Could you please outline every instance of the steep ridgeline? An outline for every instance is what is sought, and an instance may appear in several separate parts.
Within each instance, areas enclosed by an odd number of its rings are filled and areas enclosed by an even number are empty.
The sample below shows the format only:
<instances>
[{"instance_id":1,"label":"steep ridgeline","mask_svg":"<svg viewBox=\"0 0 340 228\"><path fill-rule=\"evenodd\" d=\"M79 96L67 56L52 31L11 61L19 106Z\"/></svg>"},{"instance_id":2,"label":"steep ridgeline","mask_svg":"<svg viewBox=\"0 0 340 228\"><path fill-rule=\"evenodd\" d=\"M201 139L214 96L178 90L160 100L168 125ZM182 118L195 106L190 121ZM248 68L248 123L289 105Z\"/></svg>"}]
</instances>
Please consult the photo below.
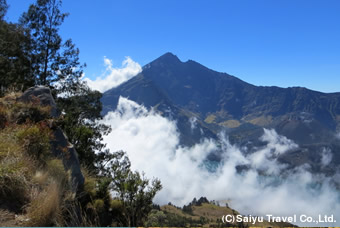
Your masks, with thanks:
<instances>
[{"instance_id":1,"label":"steep ridgeline","mask_svg":"<svg viewBox=\"0 0 340 228\"><path fill-rule=\"evenodd\" d=\"M104 93L102 100L104 108L103 114L116 108L119 96L123 96L144 105L149 108L153 107L166 116L170 115L178 121L178 127L181 134L181 143L191 145L204 137L216 138L216 134L222 129L227 131L232 142L245 145L250 143L257 145L261 144L257 139L263 134L263 128L274 128L278 133L287 137L300 145L299 153L292 151L280 159L293 165L307 162L314 163L321 160L320 154L323 147L328 147L334 152L339 150L339 141L336 137L336 133L340 128L340 93L323 93L300 87L283 88L273 87L254 86L226 73L220 73L209 69L194 61L181 62L176 56L171 53L167 53L143 67L143 71L133 78L119 86ZM190 131L190 123L189 119L195 117L197 121L196 131ZM340 162L339 154L334 154L332 162Z\"/></svg>"}]
</instances>

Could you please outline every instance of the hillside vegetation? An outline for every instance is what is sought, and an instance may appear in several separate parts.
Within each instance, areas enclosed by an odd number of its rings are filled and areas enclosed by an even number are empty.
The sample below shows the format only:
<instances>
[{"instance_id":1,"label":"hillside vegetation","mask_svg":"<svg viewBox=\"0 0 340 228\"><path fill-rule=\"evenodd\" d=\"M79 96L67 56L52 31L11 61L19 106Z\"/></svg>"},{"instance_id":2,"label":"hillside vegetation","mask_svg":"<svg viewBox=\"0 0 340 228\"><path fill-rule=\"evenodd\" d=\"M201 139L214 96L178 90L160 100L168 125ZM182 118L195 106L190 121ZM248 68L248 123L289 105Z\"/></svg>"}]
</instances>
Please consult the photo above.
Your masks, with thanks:
<instances>
[{"instance_id":1,"label":"hillside vegetation","mask_svg":"<svg viewBox=\"0 0 340 228\"><path fill-rule=\"evenodd\" d=\"M15 101L19 94L10 94L0 99L0 165L0 217L1 225L6 226L40 226L63 225L72 224L72 218L71 213L75 213L76 205L75 196L71 189L71 184L70 173L65 170L61 159L52 156L50 150L50 142L52 135L52 131L49 126L53 124L53 120L49 118L49 107L42 107L32 104L26 104Z\"/></svg>"},{"instance_id":2,"label":"hillside vegetation","mask_svg":"<svg viewBox=\"0 0 340 228\"><path fill-rule=\"evenodd\" d=\"M249 222L241 222L227 223L222 221L222 216L229 215L237 216L241 214L227 205L225 206L220 206L217 202L213 201L209 201L204 197L202 197L198 200L195 199L187 205L185 205L181 208L171 204L171 203L152 210L148 218L146 225L155 227L159 226L178 227L279 227L292 226L292 224L286 223L271 223L267 221L253 223Z\"/></svg>"},{"instance_id":3,"label":"hillside vegetation","mask_svg":"<svg viewBox=\"0 0 340 228\"><path fill-rule=\"evenodd\" d=\"M59 34L60 28L68 14L61 11L62 7L62 0L38 0L31 4L16 23L5 21L8 7L6 0L0 0L0 136L0 226L143 226L152 207L152 201L155 195L162 187L158 179L150 180L139 173L132 171L130 162L124 151L110 152L102 141L104 135L109 133L111 128L100 123L102 106L100 100L102 96L100 92L91 90L82 79L85 64L79 62L79 50L71 39L64 40Z\"/></svg>"},{"instance_id":4,"label":"hillside vegetation","mask_svg":"<svg viewBox=\"0 0 340 228\"><path fill-rule=\"evenodd\" d=\"M51 113L52 106L43 106L37 97L33 97L33 102L21 102L22 95L18 93L12 93L0 98L0 226L7 226L122 226L143 225L152 207L152 199L161 186L158 180L154 180L150 185L148 180L139 174L130 170L130 163L124 152L106 154L108 169L102 168L102 174L96 174L88 168L80 167L77 158L72 158L72 145L68 141L66 145L59 144L55 146L54 143L61 141L57 133L64 121L63 116L57 117L52 117ZM80 175L83 179L76 178L75 174ZM76 173L77 169L81 169L81 173ZM63 154L55 154L59 150Z\"/></svg>"}]
</instances>

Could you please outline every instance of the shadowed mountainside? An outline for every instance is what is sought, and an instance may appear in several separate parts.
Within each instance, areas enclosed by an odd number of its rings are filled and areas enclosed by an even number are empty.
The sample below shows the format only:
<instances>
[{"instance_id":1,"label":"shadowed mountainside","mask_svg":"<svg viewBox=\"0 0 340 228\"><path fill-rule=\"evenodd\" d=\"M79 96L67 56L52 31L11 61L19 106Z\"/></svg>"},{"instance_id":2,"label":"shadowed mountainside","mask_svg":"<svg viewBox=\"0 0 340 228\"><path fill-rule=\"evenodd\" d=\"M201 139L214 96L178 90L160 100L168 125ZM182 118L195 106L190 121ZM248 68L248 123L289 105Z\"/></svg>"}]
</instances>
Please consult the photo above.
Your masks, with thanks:
<instances>
[{"instance_id":1,"label":"shadowed mountainside","mask_svg":"<svg viewBox=\"0 0 340 228\"><path fill-rule=\"evenodd\" d=\"M143 71L135 77L115 88L111 89L104 93L102 100L103 104L103 115L116 108L120 96L126 97L149 108L153 107L165 116L176 119L181 136L181 143L185 145L192 145L204 137L216 138L217 133L223 129L227 132L232 143L261 146L258 139L263 133L263 128L273 128L280 134L285 136L300 145L299 152L309 151L303 160L296 158L297 150L284 155L281 160L291 164L307 162L313 164L320 161L320 155L322 148L330 148L333 152L340 147L336 134L340 127L340 93L323 93L300 87L281 88L273 86L269 87L259 86L254 86L226 73L220 73L207 68L192 60L181 62L173 53L167 53L143 67ZM190 118L196 118L198 127L193 131L190 130ZM338 153L334 153L333 162L339 163L340 159Z\"/></svg>"}]
</instances>

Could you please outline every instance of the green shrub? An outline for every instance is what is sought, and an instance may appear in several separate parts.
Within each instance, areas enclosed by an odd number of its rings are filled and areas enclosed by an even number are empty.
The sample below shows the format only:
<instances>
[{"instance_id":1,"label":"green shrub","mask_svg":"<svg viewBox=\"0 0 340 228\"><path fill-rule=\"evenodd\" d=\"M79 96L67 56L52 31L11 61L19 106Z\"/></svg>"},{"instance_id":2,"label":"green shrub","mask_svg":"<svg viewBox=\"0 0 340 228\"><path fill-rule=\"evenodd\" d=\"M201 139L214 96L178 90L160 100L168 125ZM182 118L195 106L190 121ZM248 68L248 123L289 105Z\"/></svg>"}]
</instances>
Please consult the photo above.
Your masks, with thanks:
<instances>
[{"instance_id":1,"label":"green shrub","mask_svg":"<svg viewBox=\"0 0 340 228\"><path fill-rule=\"evenodd\" d=\"M117 199L113 199L113 201L112 199L110 203L110 207L113 211L116 210L121 210L123 206L123 202Z\"/></svg>"},{"instance_id":2,"label":"green shrub","mask_svg":"<svg viewBox=\"0 0 340 228\"><path fill-rule=\"evenodd\" d=\"M104 207L105 205L103 200L101 199L96 199L93 204L94 207L99 214L101 212L104 211Z\"/></svg>"},{"instance_id":3,"label":"green shrub","mask_svg":"<svg viewBox=\"0 0 340 228\"><path fill-rule=\"evenodd\" d=\"M69 173L66 171L62 162L62 160L58 159L51 159L53 160L48 160L46 163L46 168L48 172L50 177L57 181L57 182L62 184L64 187L69 179Z\"/></svg>"},{"instance_id":4,"label":"green shrub","mask_svg":"<svg viewBox=\"0 0 340 228\"><path fill-rule=\"evenodd\" d=\"M36 124L37 125L29 125L22 127L22 129L17 132L17 136L19 141L23 146L27 154L40 161L44 161L50 154L50 141L51 133L49 128L45 126Z\"/></svg>"},{"instance_id":5,"label":"green shrub","mask_svg":"<svg viewBox=\"0 0 340 228\"><path fill-rule=\"evenodd\" d=\"M145 221L145 226L148 227L159 227L168 224L167 217L164 213L163 211L156 210L152 210L148 216L148 218L146 222Z\"/></svg>"},{"instance_id":6,"label":"green shrub","mask_svg":"<svg viewBox=\"0 0 340 228\"><path fill-rule=\"evenodd\" d=\"M97 180L94 178L90 176L85 176L84 174L85 178L84 189L85 194L88 194L91 198L95 198L97 193Z\"/></svg>"}]
</instances>

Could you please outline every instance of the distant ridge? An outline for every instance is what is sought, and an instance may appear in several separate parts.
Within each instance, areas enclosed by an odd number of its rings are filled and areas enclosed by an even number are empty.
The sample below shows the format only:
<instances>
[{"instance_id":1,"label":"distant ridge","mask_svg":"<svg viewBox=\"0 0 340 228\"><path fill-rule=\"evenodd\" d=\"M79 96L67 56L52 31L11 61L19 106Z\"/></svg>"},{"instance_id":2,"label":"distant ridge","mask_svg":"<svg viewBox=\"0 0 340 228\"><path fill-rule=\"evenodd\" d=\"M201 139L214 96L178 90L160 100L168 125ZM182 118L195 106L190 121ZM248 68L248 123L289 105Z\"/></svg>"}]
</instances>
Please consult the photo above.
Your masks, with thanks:
<instances>
[{"instance_id":1,"label":"distant ridge","mask_svg":"<svg viewBox=\"0 0 340 228\"><path fill-rule=\"evenodd\" d=\"M274 86L255 86L226 73L216 72L192 60L183 62L175 55L168 52L143 67L143 71L139 74L116 88L111 89L104 93L102 100L104 109L103 114L116 108L119 96L123 96L142 104L149 108L153 107L162 112L170 107L173 112L173 117L178 120L178 127L181 133L181 142L188 145L192 145L204 137L216 138L216 134L222 129L228 132L232 142L241 144L260 143L255 140L263 134L263 128L273 128L279 133L301 145L302 158L297 158L295 153L281 159L291 164L307 162L314 164L319 158L321 148L326 146L331 148L335 151L340 151L339 140L335 136L340 127L340 93L324 93L300 87L281 88ZM204 135L197 132L190 133L189 117L196 117L199 128L203 129ZM340 156L337 152L333 157L334 163L339 164ZM307 148L307 152L303 152L303 148Z\"/></svg>"}]
</instances>

